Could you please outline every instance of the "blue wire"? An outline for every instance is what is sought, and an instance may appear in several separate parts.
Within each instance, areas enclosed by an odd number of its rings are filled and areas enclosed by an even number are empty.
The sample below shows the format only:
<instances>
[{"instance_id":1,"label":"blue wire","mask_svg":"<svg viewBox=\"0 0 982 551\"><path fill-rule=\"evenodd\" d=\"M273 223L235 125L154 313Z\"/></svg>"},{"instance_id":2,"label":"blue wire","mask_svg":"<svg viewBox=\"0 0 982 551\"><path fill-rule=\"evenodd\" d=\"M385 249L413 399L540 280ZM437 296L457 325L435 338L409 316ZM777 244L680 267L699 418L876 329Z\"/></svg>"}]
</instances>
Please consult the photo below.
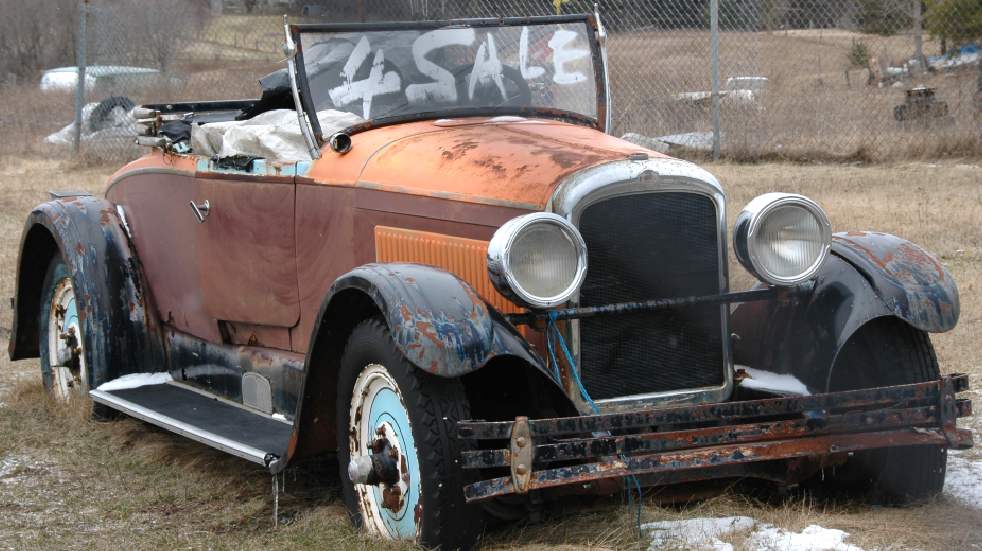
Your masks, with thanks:
<instances>
[{"instance_id":1,"label":"blue wire","mask_svg":"<svg viewBox=\"0 0 982 551\"><path fill-rule=\"evenodd\" d=\"M553 311L549 313L546 338L547 348L553 367L554 374L557 381L561 383L561 377L557 357L552 342L552 335L555 334L569 366L572 377L579 390L581 396L589 405L595 414L600 414L599 409L583 385L574 359L556 322L558 317L557 312ZM625 486L625 493L627 497L627 507L631 507L634 501L633 496L633 489L637 491L636 513L638 534L640 534L641 512L643 495L639 480L633 474L624 478ZM626 459L622 454L621 459Z\"/></svg>"}]
</instances>

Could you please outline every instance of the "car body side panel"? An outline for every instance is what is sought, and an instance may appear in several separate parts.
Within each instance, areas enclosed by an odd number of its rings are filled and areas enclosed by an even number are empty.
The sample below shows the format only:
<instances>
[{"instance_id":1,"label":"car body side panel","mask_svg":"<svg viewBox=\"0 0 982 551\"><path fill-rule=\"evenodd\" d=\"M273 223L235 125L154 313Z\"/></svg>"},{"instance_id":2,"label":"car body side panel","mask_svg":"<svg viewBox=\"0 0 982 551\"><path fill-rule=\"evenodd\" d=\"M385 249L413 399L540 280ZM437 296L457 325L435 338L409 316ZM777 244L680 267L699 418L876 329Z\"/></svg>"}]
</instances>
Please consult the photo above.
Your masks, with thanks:
<instances>
[{"instance_id":1,"label":"car body side panel","mask_svg":"<svg viewBox=\"0 0 982 551\"><path fill-rule=\"evenodd\" d=\"M168 161L151 156L137 161L131 171L117 173L106 194L109 201L123 208L131 232L135 250L143 265L151 295L163 322L179 330L213 342L222 342L217 323L205 312L202 290L198 284L197 223L189 207L189 202L198 198L193 170L185 172L170 168Z\"/></svg>"},{"instance_id":2,"label":"car body side panel","mask_svg":"<svg viewBox=\"0 0 982 551\"><path fill-rule=\"evenodd\" d=\"M196 202L208 200L210 211L204 223L196 224L198 285L204 302L204 310L211 319L284 328L293 327L301 316L297 280L294 216L295 187L291 178L279 179L198 173ZM191 209L187 206L184 218L193 218Z\"/></svg>"},{"instance_id":3,"label":"car body side panel","mask_svg":"<svg viewBox=\"0 0 982 551\"><path fill-rule=\"evenodd\" d=\"M329 185L307 185L302 183L297 186L297 240L301 318L291 335L294 351L305 351L313 335L317 313L321 303L336 279L356 266L376 261L375 248L375 227L380 225L434 232L460 237L488 240L498 226L525 211L512 208L465 204L438 198Z\"/></svg>"}]
</instances>

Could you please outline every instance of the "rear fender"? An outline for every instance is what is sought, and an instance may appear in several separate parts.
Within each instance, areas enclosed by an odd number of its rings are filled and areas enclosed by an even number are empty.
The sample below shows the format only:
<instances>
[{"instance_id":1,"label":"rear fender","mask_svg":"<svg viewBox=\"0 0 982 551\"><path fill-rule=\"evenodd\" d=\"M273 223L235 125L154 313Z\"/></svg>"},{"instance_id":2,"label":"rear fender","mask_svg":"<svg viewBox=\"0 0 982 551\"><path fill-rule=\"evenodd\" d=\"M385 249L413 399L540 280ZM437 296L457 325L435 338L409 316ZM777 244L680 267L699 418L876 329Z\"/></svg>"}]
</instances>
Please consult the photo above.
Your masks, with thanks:
<instances>
[{"instance_id":1,"label":"rear fender","mask_svg":"<svg viewBox=\"0 0 982 551\"><path fill-rule=\"evenodd\" d=\"M734 334L734 363L796 376L813 392L827 392L832 368L839 352L858 329L871 320L887 316L899 317L917 329L932 332L950 331L957 321L959 310L958 292L952 277L934 256L910 242L888 234L868 232L837 233L833 238L832 253L815 279L811 292L785 302L742 303L731 315L731 330Z\"/></svg>"},{"instance_id":2,"label":"rear fender","mask_svg":"<svg viewBox=\"0 0 982 551\"><path fill-rule=\"evenodd\" d=\"M95 383L106 381L125 373L158 370L164 365L162 341L151 311L138 261L130 246L119 215L113 205L101 198L83 195L58 198L35 207L28 217L22 238L14 303L14 318L8 352L12 360L38 356L41 288L49 262L59 253L68 267L76 294L83 333L86 338L85 355Z\"/></svg>"}]
</instances>

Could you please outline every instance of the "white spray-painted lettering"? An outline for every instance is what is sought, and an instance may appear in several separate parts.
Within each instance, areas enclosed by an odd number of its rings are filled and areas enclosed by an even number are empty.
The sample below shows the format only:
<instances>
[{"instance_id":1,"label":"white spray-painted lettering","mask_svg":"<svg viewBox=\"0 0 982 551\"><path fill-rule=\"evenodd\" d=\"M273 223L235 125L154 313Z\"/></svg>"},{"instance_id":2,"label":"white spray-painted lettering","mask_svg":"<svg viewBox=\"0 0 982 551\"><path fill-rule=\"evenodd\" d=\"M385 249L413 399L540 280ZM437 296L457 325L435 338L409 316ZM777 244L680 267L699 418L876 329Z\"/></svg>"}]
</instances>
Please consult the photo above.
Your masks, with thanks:
<instances>
[{"instance_id":1,"label":"white spray-painted lettering","mask_svg":"<svg viewBox=\"0 0 982 551\"><path fill-rule=\"evenodd\" d=\"M526 80L532 80L540 77L545 73L545 69L540 66L529 66L528 42L529 38L529 31L528 27L523 27L520 37L519 59L521 76Z\"/></svg>"},{"instance_id":2,"label":"white spray-painted lettering","mask_svg":"<svg viewBox=\"0 0 982 551\"><path fill-rule=\"evenodd\" d=\"M430 82L408 84L404 92L408 103L415 105L430 102L458 102L455 74L427 58L430 53L449 46L472 46L477 38L475 30L471 28L454 29L438 29L421 34L412 44L412 54L418 72L430 78ZM363 35L351 52L340 74L342 83L328 91L331 101L339 107L361 100L364 119L371 118L372 101L375 97L403 91L403 84L397 71L385 71L385 51L380 48L375 51L368 77L363 80L355 80L356 75L372 52L367 35ZM568 64L590 55L589 50L574 46L581 34L571 30L556 29L548 42L548 47L552 50L553 82L560 85L569 85L584 81L588 78L583 72L569 69ZM507 99L502 63L498 56L494 35L488 32L476 53L468 78L468 99L473 100L477 87L496 86L503 99ZM530 64L528 26L521 29L518 55L521 77L528 82L545 76L546 68Z\"/></svg>"},{"instance_id":3,"label":"white spray-painted lettering","mask_svg":"<svg viewBox=\"0 0 982 551\"><path fill-rule=\"evenodd\" d=\"M454 75L448 70L427 59L426 55L434 50L453 45L469 46L474 43L476 34L473 28L464 28L460 29L439 29L422 34L414 42L412 47L413 57L419 72L431 78L433 82L409 85L406 89L407 100L411 103L424 103L429 100L448 102L457 102L457 96Z\"/></svg>"},{"instance_id":4,"label":"white spray-painted lettering","mask_svg":"<svg viewBox=\"0 0 982 551\"><path fill-rule=\"evenodd\" d=\"M493 83L501 93L502 100L508 100L503 79L503 71L502 64L498 58L493 35L488 33L485 42L479 46L469 80L468 93L468 98L473 100L477 85L486 85Z\"/></svg>"},{"instance_id":5,"label":"white spray-painted lettering","mask_svg":"<svg viewBox=\"0 0 982 551\"><path fill-rule=\"evenodd\" d=\"M363 65L371 50L368 38L363 35L351 53L341 72L342 84L329 91L330 98L336 106L343 106L361 99L363 106L363 118L370 119L372 99L376 96L402 91L402 84L398 74L394 71L384 71L384 53L382 49L376 50L368 78L358 81L354 80L356 73Z\"/></svg>"},{"instance_id":6,"label":"white spray-painted lettering","mask_svg":"<svg viewBox=\"0 0 982 551\"><path fill-rule=\"evenodd\" d=\"M572 84L586 80L586 75L578 71L567 71L565 65L589 55L589 51L582 49L568 48L577 38L577 32L561 29L556 31L548 44L553 51L554 81L558 84Z\"/></svg>"}]
</instances>

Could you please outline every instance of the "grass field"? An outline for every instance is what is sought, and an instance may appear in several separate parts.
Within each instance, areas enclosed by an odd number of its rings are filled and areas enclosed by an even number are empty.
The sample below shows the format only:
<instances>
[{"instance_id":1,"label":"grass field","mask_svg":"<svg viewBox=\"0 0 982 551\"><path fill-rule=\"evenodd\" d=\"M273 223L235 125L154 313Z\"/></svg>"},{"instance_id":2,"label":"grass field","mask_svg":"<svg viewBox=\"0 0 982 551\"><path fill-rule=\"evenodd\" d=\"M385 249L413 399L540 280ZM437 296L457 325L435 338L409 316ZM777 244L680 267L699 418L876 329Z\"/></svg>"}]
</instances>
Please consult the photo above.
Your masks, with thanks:
<instances>
[{"instance_id":1,"label":"grass field","mask_svg":"<svg viewBox=\"0 0 982 551\"><path fill-rule=\"evenodd\" d=\"M336 549L407 549L372 539L350 528L331 472L289 472L280 505L283 524L272 526L270 480L262 469L129 419L108 423L89 422L78 410L52 404L42 391L37 361L10 362L0 357L0 548L25 549ZM944 370L973 373L976 387L982 388L982 198L982 163L948 161L874 166L761 164L709 166L729 190L730 218L750 197L765 191L781 190L805 193L825 205L837 229L876 229L901 234L940 254L960 284L962 304L961 323L952 333L933 336ZM812 523L852 533L847 542L868 549L982 549L982 509L967 506L954 497L957 487L931 504L914 508L872 508L861 504L818 501L796 492L785 496L724 490L721 495L683 505L659 506L651 493L645 498L642 521L669 520L694 516L743 514L796 531ZM617 497L585 503L574 500L548 509L542 523L488 532L483 544L486 549L646 549L632 530L634 520ZM0 262L0 297L14 292L14 268L23 220L32 205L47 199L47 189L68 188L100 192L108 169L77 167L54 161L0 159ZM11 317L7 300L1 301L0 336L8 337ZM982 458L973 450L957 457L962 464ZM747 274L736 274L734 288L750 284ZM976 429L982 428L982 417L967 420ZM976 390L972 396L979 403L982 394ZM731 540L742 549L740 535Z\"/></svg>"}]
</instances>

